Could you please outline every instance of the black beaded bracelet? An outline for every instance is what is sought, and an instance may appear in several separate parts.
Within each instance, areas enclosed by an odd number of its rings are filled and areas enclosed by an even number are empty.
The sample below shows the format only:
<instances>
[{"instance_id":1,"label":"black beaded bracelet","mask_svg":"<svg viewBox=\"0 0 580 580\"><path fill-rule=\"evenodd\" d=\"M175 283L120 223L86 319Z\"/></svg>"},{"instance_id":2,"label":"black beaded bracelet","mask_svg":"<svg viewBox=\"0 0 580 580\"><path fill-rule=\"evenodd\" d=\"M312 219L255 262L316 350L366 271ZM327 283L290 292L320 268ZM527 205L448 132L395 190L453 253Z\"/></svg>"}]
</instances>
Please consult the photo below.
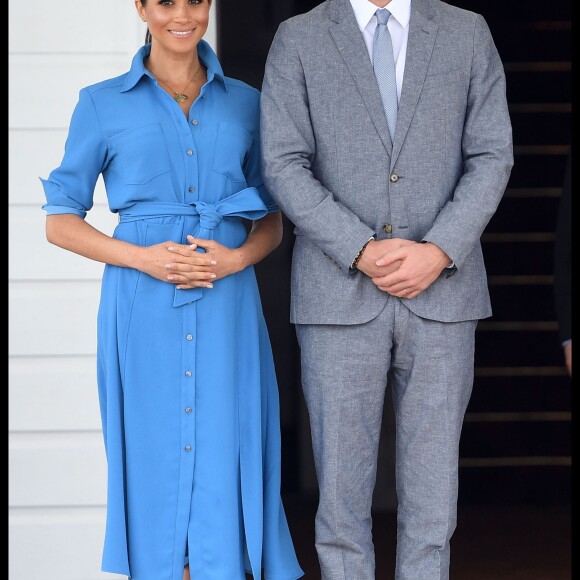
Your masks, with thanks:
<instances>
[{"instance_id":1,"label":"black beaded bracelet","mask_svg":"<svg viewBox=\"0 0 580 580\"><path fill-rule=\"evenodd\" d=\"M363 246L356 256L351 265L351 269L356 269L359 261L364 251L368 245L374 238L370 238Z\"/></svg>"}]
</instances>

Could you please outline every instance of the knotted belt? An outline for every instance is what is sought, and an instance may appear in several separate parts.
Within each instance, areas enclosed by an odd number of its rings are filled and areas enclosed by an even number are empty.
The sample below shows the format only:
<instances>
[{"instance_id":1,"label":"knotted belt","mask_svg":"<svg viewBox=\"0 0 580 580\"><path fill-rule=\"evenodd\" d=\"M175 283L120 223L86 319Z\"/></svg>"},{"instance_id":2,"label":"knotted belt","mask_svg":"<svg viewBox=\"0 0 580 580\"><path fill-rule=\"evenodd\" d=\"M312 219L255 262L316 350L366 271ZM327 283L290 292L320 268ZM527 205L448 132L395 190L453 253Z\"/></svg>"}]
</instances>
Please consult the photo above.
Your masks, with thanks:
<instances>
[{"instance_id":1,"label":"knotted belt","mask_svg":"<svg viewBox=\"0 0 580 580\"><path fill-rule=\"evenodd\" d=\"M119 223L131 222L153 217L174 216L184 216L181 225L181 243L188 243L186 236L190 234L194 237L205 239L214 239L214 232L224 219L231 218L243 218L251 220L257 220L269 213L256 187L248 187L214 203L209 203L202 201L195 201L190 204L186 204L174 202L138 202L130 207L119 212ZM178 307L200 299L203 294L203 288L181 289L175 287L173 306Z\"/></svg>"}]
</instances>

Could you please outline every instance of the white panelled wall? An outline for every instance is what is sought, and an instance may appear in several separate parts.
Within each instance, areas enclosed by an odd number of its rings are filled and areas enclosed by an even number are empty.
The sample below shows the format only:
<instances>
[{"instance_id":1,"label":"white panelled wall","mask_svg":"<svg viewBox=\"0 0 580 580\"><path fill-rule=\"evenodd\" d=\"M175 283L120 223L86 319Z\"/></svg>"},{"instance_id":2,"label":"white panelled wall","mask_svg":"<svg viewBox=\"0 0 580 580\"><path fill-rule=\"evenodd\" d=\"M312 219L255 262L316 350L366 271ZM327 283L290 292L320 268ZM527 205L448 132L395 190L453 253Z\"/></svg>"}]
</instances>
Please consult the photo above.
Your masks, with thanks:
<instances>
[{"instance_id":1,"label":"white panelled wall","mask_svg":"<svg viewBox=\"0 0 580 580\"><path fill-rule=\"evenodd\" d=\"M127 71L134 54L144 40L145 26L136 14L133 0L54 0L47 2L9 0L9 580L113 580L125 577L100 572L106 501L106 462L100 422L96 381L96 321L102 266L48 244L45 237L44 193L38 177L45 177L61 160L68 123L81 87ZM104 189L100 181L95 197L95 206L86 219L95 226L111 234L117 220L107 209ZM215 1L206 40L216 49Z\"/></svg>"}]
</instances>

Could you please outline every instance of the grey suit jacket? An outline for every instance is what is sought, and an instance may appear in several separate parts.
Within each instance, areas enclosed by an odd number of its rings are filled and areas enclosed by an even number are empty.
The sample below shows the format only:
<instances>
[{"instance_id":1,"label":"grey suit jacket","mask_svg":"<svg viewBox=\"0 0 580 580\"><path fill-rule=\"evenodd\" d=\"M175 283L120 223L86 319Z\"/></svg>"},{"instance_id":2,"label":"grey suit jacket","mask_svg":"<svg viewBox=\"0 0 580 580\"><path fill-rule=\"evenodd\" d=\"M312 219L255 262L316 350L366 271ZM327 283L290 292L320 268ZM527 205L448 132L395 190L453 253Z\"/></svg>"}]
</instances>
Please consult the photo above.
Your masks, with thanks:
<instances>
[{"instance_id":1,"label":"grey suit jacket","mask_svg":"<svg viewBox=\"0 0 580 580\"><path fill-rule=\"evenodd\" d=\"M311 11L283 22L277 31L267 59L261 101L261 125L263 170L266 187L296 228L292 267L291 322L309 324L355 324L369 321L381 311L389 295L379 290L366 275L348 268L361 247L373 234L378 239L395 237L435 243L450 256L458 269L451 275L446 269L426 291L405 303L417 316L449 322L483 318L492 315L480 237L500 202L513 165L512 131L508 110L503 66L485 21L480 15L434 0L412 0L407 55L395 137L392 146L376 78L349 0L326 0Z\"/></svg>"}]
</instances>

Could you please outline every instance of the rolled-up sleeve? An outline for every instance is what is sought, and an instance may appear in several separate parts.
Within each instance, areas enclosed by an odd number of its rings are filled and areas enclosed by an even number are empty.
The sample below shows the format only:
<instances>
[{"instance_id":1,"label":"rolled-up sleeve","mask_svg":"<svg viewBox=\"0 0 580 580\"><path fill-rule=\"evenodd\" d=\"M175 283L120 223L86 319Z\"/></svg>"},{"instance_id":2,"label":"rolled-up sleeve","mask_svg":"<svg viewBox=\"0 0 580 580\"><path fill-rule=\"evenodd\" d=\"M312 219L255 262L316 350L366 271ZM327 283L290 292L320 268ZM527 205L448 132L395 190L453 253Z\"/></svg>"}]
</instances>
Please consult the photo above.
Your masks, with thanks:
<instances>
[{"instance_id":1,"label":"rolled-up sleeve","mask_svg":"<svg viewBox=\"0 0 580 580\"><path fill-rule=\"evenodd\" d=\"M65 144L64 154L60 165L53 170L46 179L40 177L44 190L46 202L42 207L48 215L61 214L76 214L83 218L93 205L93 196L96 183L107 162L108 149L107 142L102 132L91 94L84 88L79 94L79 99L72 115L69 131Z\"/></svg>"}]
</instances>

